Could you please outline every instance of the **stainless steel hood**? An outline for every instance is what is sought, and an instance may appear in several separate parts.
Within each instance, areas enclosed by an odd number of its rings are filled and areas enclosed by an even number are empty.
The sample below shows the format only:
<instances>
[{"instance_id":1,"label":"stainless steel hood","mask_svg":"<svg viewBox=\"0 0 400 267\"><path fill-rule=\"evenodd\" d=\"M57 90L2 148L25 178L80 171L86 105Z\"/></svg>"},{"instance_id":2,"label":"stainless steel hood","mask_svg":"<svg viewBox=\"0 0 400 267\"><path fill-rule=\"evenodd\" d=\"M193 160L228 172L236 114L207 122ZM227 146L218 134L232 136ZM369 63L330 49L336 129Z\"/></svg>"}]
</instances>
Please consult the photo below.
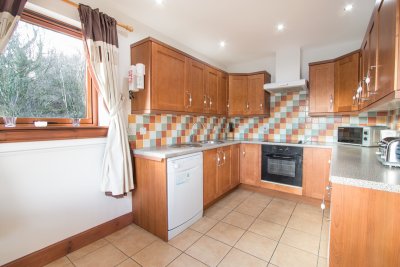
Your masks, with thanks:
<instances>
[{"instance_id":1,"label":"stainless steel hood","mask_svg":"<svg viewBox=\"0 0 400 267\"><path fill-rule=\"evenodd\" d=\"M301 57L300 51L300 47L296 46L287 46L279 49L276 53L276 82L274 83L265 84L264 87L265 90L271 93L278 93L294 91L304 91L308 90L308 81L304 79L300 79Z\"/></svg>"}]
</instances>

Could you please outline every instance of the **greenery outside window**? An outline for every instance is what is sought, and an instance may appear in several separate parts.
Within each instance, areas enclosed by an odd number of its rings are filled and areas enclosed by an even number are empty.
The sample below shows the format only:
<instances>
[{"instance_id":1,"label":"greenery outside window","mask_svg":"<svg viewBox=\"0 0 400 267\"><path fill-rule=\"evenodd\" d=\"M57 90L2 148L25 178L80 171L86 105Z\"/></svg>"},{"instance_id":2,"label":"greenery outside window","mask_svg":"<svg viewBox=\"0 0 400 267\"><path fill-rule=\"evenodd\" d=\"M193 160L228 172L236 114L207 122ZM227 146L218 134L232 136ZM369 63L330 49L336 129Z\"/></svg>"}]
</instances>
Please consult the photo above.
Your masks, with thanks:
<instances>
[{"instance_id":1,"label":"greenery outside window","mask_svg":"<svg viewBox=\"0 0 400 267\"><path fill-rule=\"evenodd\" d=\"M82 37L80 29L46 17L30 12L24 12L22 18L4 52L0 57L0 115L13 116L18 117L16 126L32 124L34 121L43 120L58 126L70 126L73 118L81 118L81 126L97 126L97 103L98 95L94 89L91 77L87 69Z\"/></svg>"}]
</instances>

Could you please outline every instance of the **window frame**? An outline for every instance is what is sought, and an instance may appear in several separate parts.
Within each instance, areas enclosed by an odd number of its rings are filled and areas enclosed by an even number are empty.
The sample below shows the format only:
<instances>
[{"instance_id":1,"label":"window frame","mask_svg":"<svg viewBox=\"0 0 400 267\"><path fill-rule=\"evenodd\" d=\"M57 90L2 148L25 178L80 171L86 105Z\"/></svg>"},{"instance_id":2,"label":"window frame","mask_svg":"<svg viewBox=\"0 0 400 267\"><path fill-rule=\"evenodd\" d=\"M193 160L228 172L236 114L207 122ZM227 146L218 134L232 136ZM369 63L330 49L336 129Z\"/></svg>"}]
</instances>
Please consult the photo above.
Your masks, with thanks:
<instances>
[{"instance_id":1,"label":"window frame","mask_svg":"<svg viewBox=\"0 0 400 267\"><path fill-rule=\"evenodd\" d=\"M81 29L30 10L24 9L24 10L21 16L21 20L28 23L50 30L51 30L79 39L83 41L83 37ZM98 126L98 93L96 87L87 65L86 70L86 118L81 118L81 126L89 126L93 127ZM33 126L35 121L47 121L49 126L57 126L72 127L72 118L40 118L18 117L17 120L17 124L15 128ZM0 127L4 128L4 121L2 117L0 117Z\"/></svg>"}]
</instances>

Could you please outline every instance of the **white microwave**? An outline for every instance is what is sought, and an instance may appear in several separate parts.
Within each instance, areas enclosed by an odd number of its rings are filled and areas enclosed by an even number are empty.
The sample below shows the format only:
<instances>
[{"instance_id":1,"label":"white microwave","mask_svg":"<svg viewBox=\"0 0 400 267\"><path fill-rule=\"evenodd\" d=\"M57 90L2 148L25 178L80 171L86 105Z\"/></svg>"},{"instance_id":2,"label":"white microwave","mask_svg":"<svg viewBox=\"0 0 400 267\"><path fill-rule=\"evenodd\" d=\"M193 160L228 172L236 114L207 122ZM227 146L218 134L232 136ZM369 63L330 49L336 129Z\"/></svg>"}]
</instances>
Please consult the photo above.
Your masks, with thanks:
<instances>
[{"instance_id":1,"label":"white microwave","mask_svg":"<svg viewBox=\"0 0 400 267\"><path fill-rule=\"evenodd\" d=\"M383 126L367 126L365 127L338 127L338 142L341 143L369 147L378 146L378 142L380 141L380 131L389 127Z\"/></svg>"}]
</instances>

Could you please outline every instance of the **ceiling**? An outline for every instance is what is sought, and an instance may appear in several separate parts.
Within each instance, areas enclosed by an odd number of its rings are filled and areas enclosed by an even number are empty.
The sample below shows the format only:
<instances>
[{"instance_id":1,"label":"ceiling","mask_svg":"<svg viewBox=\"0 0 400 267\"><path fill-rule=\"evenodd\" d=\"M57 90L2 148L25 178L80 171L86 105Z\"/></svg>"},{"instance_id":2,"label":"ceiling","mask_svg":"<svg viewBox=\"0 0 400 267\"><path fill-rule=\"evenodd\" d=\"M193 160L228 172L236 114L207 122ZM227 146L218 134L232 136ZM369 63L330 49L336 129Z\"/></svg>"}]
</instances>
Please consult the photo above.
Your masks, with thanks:
<instances>
[{"instance_id":1,"label":"ceiling","mask_svg":"<svg viewBox=\"0 0 400 267\"><path fill-rule=\"evenodd\" d=\"M303 48L323 46L357 40L361 42L367 27L376 0L240 0L164 0L162 5L157 4L155 0L119 0L112 3L113 8L143 23L199 53L221 64L228 66L270 56L281 46L289 44L299 46ZM282 22L286 28L283 32L278 32L275 27ZM351 3L354 7L351 12L344 12L345 5ZM227 43L225 48L219 47L219 42L223 40Z\"/></svg>"}]
</instances>

